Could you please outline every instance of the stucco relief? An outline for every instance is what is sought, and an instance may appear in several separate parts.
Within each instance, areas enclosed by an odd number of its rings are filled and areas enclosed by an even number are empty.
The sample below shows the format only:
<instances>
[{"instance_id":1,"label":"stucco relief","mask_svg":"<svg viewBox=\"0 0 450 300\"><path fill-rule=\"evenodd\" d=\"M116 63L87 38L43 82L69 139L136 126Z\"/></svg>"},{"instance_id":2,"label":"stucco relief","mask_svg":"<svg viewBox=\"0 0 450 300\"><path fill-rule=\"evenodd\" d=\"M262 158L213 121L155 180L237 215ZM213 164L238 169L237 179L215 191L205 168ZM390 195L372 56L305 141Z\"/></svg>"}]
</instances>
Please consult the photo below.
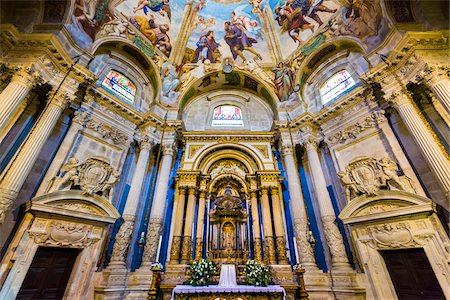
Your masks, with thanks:
<instances>
[{"instance_id":1,"label":"stucco relief","mask_svg":"<svg viewBox=\"0 0 450 300\"><path fill-rule=\"evenodd\" d=\"M401 222L397 223L392 223L370 226L366 229L370 238L362 241L372 248L377 249L392 249L412 247L422 247L424 244L431 236L430 234L421 234L416 236L412 233L410 224L407 222Z\"/></svg>"},{"instance_id":2,"label":"stucco relief","mask_svg":"<svg viewBox=\"0 0 450 300\"><path fill-rule=\"evenodd\" d=\"M411 179L405 175L398 175L400 171L395 162L387 157L380 159L376 159L372 157L357 157L348 164L345 170L338 173L338 174L343 185L345 186L347 199L350 200L360 195L375 196L380 189L397 190L403 190L412 193L416 193L411 183Z\"/></svg>"},{"instance_id":3,"label":"stucco relief","mask_svg":"<svg viewBox=\"0 0 450 300\"><path fill-rule=\"evenodd\" d=\"M111 190L118 179L119 175L107 161L100 157L93 157L89 158L83 163L79 163L78 159L72 157L60 168L59 175L55 176L50 182L47 192L52 192L58 190L63 190L80 189L88 195L98 194L108 199L111 197Z\"/></svg>"},{"instance_id":4,"label":"stucco relief","mask_svg":"<svg viewBox=\"0 0 450 300\"><path fill-rule=\"evenodd\" d=\"M28 235L33 239L36 244L53 246L74 247L84 248L89 246L100 239L100 237L93 237L93 226L90 225L58 220L53 221L47 222L45 227L40 230L39 229L44 223L39 224L35 222L36 226L34 226L28 231Z\"/></svg>"}]
</instances>

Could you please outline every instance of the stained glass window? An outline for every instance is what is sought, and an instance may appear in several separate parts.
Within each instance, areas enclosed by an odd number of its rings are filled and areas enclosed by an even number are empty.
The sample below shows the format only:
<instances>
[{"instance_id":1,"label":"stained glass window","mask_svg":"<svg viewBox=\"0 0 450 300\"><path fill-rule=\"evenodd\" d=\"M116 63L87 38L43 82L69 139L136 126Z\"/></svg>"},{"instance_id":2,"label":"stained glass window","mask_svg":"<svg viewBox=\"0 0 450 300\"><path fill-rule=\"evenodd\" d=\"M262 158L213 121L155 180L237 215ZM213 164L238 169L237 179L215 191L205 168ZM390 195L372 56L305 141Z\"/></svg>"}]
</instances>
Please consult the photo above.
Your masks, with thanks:
<instances>
[{"instance_id":1,"label":"stained glass window","mask_svg":"<svg viewBox=\"0 0 450 300\"><path fill-rule=\"evenodd\" d=\"M332 76L324 83L320 89L320 92L323 104L326 104L330 102L343 94L353 88L356 84L354 80L351 76L347 70L341 70Z\"/></svg>"},{"instance_id":2,"label":"stained glass window","mask_svg":"<svg viewBox=\"0 0 450 300\"><path fill-rule=\"evenodd\" d=\"M112 69L108 74L108 76L103 80L102 86L108 90L124 98L129 102L133 103L135 98L136 92L136 88L132 81L124 75Z\"/></svg>"},{"instance_id":3,"label":"stained glass window","mask_svg":"<svg viewBox=\"0 0 450 300\"><path fill-rule=\"evenodd\" d=\"M241 108L233 105L222 105L215 108L214 111L212 121L212 126L222 127L227 126L240 127L244 126Z\"/></svg>"}]
</instances>

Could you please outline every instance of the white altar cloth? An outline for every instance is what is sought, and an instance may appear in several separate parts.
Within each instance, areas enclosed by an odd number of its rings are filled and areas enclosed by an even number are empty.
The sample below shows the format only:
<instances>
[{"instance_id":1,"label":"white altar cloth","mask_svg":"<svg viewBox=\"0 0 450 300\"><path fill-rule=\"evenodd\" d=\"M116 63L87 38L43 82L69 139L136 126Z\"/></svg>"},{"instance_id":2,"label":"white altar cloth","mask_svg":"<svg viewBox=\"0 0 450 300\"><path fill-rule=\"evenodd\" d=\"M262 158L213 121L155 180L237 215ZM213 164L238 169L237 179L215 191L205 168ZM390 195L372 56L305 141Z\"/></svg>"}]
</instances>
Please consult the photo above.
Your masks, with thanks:
<instances>
[{"instance_id":1,"label":"white altar cloth","mask_svg":"<svg viewBox=\"0 0 450 300\"><path fill-rule=\"evenodd\" d=\"M173 290L172 295L172 300L175 299L175 294L184 294L207 293L283 293L283 299L285 299L285 289L278 285L270 285L266 287L257 286L241 285L237 285L233 287L222 287L218 285L202 286L181 285L177 285Z\"/></svg>"},{"instance_id":2,"label":"white altar cloth","mask_svg":"<svg viewBox=\"0 0 450 300\"><path fill-rule=\"evenodd\" d=\"M179 294L214 293L283 293L283 300L285 299L285 292L284 288L278 285L270 285L266 287L257 286L241 285L237 285L235 265L229 265L225 264L221 266L221 271L219 285L200 286L184 285L178 285L174 288L172 292L172 296L171 300L175 300L175 294Z\"/></svg>"}]
</instances>

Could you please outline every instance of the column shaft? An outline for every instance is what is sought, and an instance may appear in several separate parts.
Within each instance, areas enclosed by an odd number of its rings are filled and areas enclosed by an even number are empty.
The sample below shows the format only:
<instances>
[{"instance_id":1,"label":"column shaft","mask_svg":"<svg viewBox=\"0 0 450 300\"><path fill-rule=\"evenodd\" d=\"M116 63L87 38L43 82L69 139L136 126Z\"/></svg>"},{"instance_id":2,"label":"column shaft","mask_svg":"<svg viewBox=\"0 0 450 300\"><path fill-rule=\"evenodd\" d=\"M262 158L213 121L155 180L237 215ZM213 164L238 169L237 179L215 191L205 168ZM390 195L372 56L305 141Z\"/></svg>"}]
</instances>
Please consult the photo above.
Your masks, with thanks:
<instances>
[{"instance_id":1,"label":"column shaft","mask_svg":"<svg viewBox=\"0 0 450 300\"><path fill-rule=\"evenodd\" d=\"M11 80L7 87L1 92L0 97L0 133L4 127L5 127L9 120L30 91L32 87L35 80L32 76L22 69L14 75Z\"/></svg>"},{"instance_id":2,"label":"column shaft","mask_svg":"<svg viewBox=\"0 0 450 300\"><path fill-rule=\"evenodd\" d=\"M347 255L345 250L343 238L335 222L336 218L331 200L327 188L325 179L318 154L315 141L307 141L306 144L307 155L310 166L310 170L313 178L314 189L316 193L317 199L323 225L325 235L332 259L332 265L334 269L340 269L344 270L350 268Z\"/></svg>"},{"instance_id":3,"label":"column shaft","mask_svg":"<svg viewBox=\"0 0 450 300\"><path fill-rule=\"evenodd\" d=\"M204 228L205 206L205 192L200 192L199 198L198 215L196 233L195 260L200 260L202 257L203 251L203 242L204 244L203 237Z\"/></svg>"},{"instance_id":4,"label":"column shaft","mask_svg":"<svg viewBox=\"0 0 450 300\"><path fill-rule=\"evenodd\" d=\"M255 260L260 262L262 261L261 244L260 222L259 217L258 206L258 202L257 198L256 191L252 191L251 194L251 211L252 221L253 235L254 257Z\"/></svg>"},{"instance_id":5,"label":"column shaft","mask_svg":"<svg viewBox=\"0 0 450 300\"><path fill-rule=\"evenodd\" d=\"M276 238L275 238L279 263L282 264L286 264L287 262L286 249L286 245L284 237L283 217L281 205L279 196L279 192L277 188L272 188L271 193L273 213L274 224L275 234Z\"/></svg>"},{"instance_id":6,"label":"column shaft","mask_svg":"<svg viewBox=\"0 0 450 300\"><path fill-rule=\"evenodd\" d=\"M318 270L316 263L313 249L309 241L308 232L309 232L307 215L299 176L298 172L291 147L283 147L283 153L285 166L288 183L288 187L290 198L290 206L296 240L297 242L297 252L299 256L299 262L305 270Z\"/></svg>"},{"instance_id":7,"label":"column shaft","mask_svg":"<svg viewBox=\"0 0 450 300\"><path fill-rule=\"evenodd\" d=\"M427 84L431 89L436 97L440 102L448 115L450 114L450 80L442 75L436 74L433 73L435 72L431 72L427 77Z\"/></svg>"},{"instance_id":8,"label":"column shaft","mask_svg":"<svg viewBox=\"0 0 450 300\"><path fill-rule=\"evenodd\" d=\"M47 140L58 120L62 112L70 100L65 94L57 94L49 104L39 119L37 123L24 143L16 157L7 170L0 184L0 225L3 221L6 213L11 207L13 202L26 179L35 162L39 155L42 148Z\"/></svg>"},{"instance_id":9,"label":"column shaft","mask_svg":"<svg viewBox=\"0 0 450 300\"><path fill-rule=\"evenodd\" d=\"M195 188L190 188L189 190L188 201L186 210L186 214L184 231L181 254L181 259L182 263L189 263L192 259L192 234L194 218L196 198L195 194L196 192Z\"/></svg>"},{"instance_id":10,"label":"column shaft","mask_svg":"<svg viewBox=\"0 0 450 300\"><path fill-rule=\"evenodd\" d=\"M135 217L139 204L140 196L150 155L151 143L147 141L143 141L141 144L141 149L133 178L131 183L131 187L127 198L122 218L124 221L120 227L116 237L111 258L111 262L110 266L116 266L125 267L128 247L131 240L135 221Z\"/></svg>"},{"instance_id":11,"label":"column shaft","mask_svg":"<svg viewBox=\"0 0 450 300\"><path fill-rule=\"evenodd\" d=\"M182 240L181 234L182 236L183 218L184 214L185 198L185 187L178 187L178 194L176 206L178 208L173 213L173 220L174 224L172 244L171 248L170 257L170 263L177 263L180 257L180 253Z\"/></svg>"},{"instance_id":12,"label":"column shaft","mask_svg":"<svg viewBox=\"0 0 450 300\"><path fill-rule=\"evenodd\" d=\"M400 116L413 137L433 173L443 189L447 197L450 195L450 163L447 155L444 149L441 149L435 139L406 94L402 93L396 93L391 96L391 100L394 106L398 111Z\"/></svg>"},{"instance_id":13,"label":"column shaft","mask_svg":"<svg viewBox=\"0 0 450 300\"><path fill-rule=\"evenodd\" d=\"M272 221L269 202L268 189L263 187L261 190L261 204L262 216L264 235L264 248L265 260L269 263L276 263L275 249L273 237Z\"/></svg>"},{"instance_id":14,"label":"column shaft","mask_svg":"<svg viewBox=\"0 0 450 300\"><path fill-rule=\"evenodd\" d=\"M156 257L159 241L159 237L162 230L164 214L166 206L166 201L168 188L168 184L171 171L174 152L172 145L164 145L163 156L156 185L154 197L151 210L144 251L143 256L143 262L141 267L150 267L152 263L159 259Z\"/></svg>"}]
</instances>

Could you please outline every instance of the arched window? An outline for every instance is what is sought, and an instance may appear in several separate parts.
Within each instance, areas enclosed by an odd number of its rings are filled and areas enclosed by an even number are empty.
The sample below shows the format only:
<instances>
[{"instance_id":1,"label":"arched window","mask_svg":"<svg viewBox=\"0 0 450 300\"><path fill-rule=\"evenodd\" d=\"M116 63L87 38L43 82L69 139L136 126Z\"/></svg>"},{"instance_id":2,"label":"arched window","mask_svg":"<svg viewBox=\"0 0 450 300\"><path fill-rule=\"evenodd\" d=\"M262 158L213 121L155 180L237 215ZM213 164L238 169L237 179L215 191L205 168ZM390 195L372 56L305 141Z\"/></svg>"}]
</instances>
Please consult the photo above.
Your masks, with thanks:
<instances>
[{"instance_id":1,"label":"arched window","mask_svg":"<svg viewBox=\"0 0 450 300\"><path fill-rule=\"evenodd\" d=\"M128 101L133 103L135 98L136 92L136 88L132 81L124 75L119 72L114 70L110 70L107 77L103 80L102 86L108 90L118 95Z\"/></svg>"},{"instance_id":2,"label":"arched window","mask_svg":"<svg viewBox=\"0 0 450 300\"><path fill-rule=\"evenodd\" d=\"M346 92L355 87L356 83L347 70L341 70L332 76L324 83L320 89L320 93L323 105L327 104L333 100L344 94Z\"/></svg>"},{"instance_id":3,"label":"arched window","mask_svg":"<svg viewBox=\"0 0 450 300\"><path fill-rule=\"evenodd\" d=\"M229 126L236 127L240 127L244 126L242 112L240 108L236 106L232 105L222 105L215 108L214 111L212 121L212 126L222 127Z\"/></svg>"}]
</instances>

